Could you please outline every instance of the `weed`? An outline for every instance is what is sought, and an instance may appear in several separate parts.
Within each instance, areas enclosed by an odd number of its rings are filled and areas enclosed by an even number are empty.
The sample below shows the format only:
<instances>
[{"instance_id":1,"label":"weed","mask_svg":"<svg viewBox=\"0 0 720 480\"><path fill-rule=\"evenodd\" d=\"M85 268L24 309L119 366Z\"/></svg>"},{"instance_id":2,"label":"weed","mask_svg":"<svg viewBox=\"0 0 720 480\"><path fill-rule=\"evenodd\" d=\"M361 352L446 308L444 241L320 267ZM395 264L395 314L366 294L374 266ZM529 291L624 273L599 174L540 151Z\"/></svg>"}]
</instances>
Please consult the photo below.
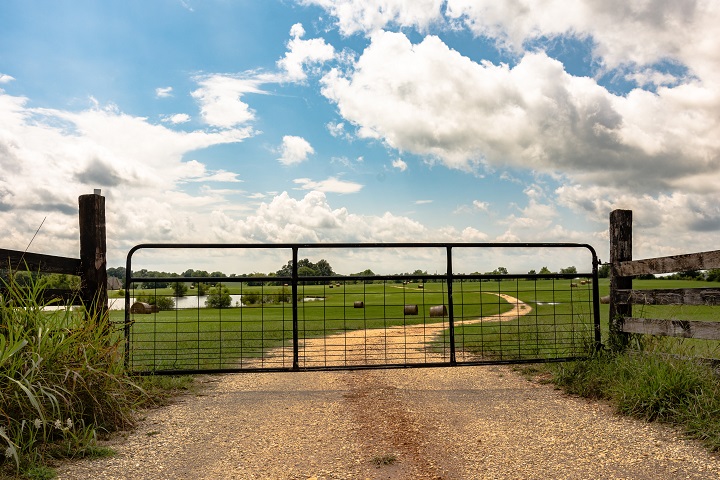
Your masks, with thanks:
<instances>
[{"instance_id":1,"label":"weed","mask_svg":"<svg viewBox=\"0 0 720 480\"><path fill-rule=\"evenodd\" d=\"M376 468L380 468L383 466L387 466L395 464L397 461L397 457L393 454L385 454L387 455L377 456L373 457L372 461Z\"/></svg>"}]
</instances>

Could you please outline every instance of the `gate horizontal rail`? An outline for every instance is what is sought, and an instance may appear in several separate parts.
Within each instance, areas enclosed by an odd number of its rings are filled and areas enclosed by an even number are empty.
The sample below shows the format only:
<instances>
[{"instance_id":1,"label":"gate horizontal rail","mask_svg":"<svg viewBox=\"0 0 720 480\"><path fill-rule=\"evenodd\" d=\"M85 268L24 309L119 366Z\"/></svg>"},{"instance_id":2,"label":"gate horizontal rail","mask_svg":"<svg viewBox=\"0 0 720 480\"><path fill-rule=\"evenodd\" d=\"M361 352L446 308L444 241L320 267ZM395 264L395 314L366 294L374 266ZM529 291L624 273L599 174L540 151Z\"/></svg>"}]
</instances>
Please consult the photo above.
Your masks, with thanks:
<instances>
[{"instance_id":1,"label":"gate horizontal rail","mask_svg":"<svg viewBox=\"0 0 720 480\"><path fill-rule=\"evenodd\" d=\"M571 243L388 243L270 244L142 244L127 253L124 312L125 357L129 370L139 374L158 374L306 370L337 370L553 362L584 358L591 347L600 345L600 326L597 255L591 245ZM137 251L158 249L287 249L291 255L292 274L288 276L225 277L157 277L133 276L133 256ZM443 249L447 272L436 274L299 276L297 267L300 250L425 249ZM586 249L590 256L590 270L579 273L530 274L477 274L454 273L453 252L489 248L552 249ZM193 309L172 308L142 312L132 302L135 282L162 284L187 283L216 285L215 295L224 296L223 286L241 296L233 308L214 308L202 306L199 295ZM155 287L153 299L165 298L180 299Z\"/></svg>"}]
</instances>

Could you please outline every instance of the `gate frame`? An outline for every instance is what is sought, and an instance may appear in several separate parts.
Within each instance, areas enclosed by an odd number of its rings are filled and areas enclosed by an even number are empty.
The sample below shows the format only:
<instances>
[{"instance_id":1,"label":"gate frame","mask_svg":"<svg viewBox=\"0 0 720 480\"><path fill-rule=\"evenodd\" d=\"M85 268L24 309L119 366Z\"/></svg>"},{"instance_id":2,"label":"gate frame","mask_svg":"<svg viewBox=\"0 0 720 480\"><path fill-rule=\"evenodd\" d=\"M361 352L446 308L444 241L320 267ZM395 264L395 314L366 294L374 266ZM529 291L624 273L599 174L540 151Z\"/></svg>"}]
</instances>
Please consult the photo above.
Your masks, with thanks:
<instances>
[{"instance_id":1,"label":"gate frame","mask_svg":"<svg viewBox=\"0 0 720 480\"><path fill-rule=\"evenodd\" d=\"M290 277L254 277L253 281L285 281L291 283L292 298L293 364L291 368L233 369L205 369L192 372L213 373L226 373L260 371L349 370L354 369L400 368L442 366L458 366L456 359L452 286L454 280L476 276L463 274L452 274L452 248L586 248L592 255L592 273L583 275L592 277L592 290L594 347L597 351L601 348L600 303L598 280L598 269L600 262L594 248L588 244L562 242L558 243L536 242L511 242L507 243L485 242L456 243L452 242L392 242L390 243L288 243L270 244L180 243L176 244L154 243L139 244L129 250L126 261L124 329L125 341L125 366L130 367L130 285L135 282L148 281L148 277L132 277L132 255L142 249L290 249L292 253L292 272ZM367 248L437 248L446 250L447 271L444 276L448 291L448 318L450 345L450 362L438 364L410 365L406 364L371 365L308 368L299 366L299 327L297 292L299 281L326 281L337 280L337 276L318 276L298 277L298 253L300 249L365 249ZM494 279L529 277L538 279L573 278L579 274L557 274L513 275L483 275L483 278ZM475 362L474 364L511 364L567 361L571 359L530 360L494 361ZM177 282L180 278L186 282L200 282L207 281L209 277L180 277L156 278L151 279L160 282ZM139 374L170 374L187 373L187 371L166 371L135 372ZM391 278L380 275L371 277L353 276L344 277L357 280ZM428 279L443 278L443 275L426 275ZM461 365L471 365L464 361ZM424 276L412 276L419 279Z\"/></svg>"}]
</instances>

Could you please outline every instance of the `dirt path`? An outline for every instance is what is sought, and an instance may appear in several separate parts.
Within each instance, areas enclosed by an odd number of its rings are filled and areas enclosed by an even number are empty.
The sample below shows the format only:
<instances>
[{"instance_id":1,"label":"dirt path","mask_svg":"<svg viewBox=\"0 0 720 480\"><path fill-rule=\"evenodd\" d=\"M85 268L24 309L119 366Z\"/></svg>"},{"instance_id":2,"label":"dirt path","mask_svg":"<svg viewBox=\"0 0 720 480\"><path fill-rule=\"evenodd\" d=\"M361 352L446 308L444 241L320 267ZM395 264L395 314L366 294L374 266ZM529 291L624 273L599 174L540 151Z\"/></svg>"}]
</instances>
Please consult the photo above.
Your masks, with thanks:
<instances>
[{"instance_id":1,"label":"dirt path","mask_svg":"<svg viewBox=\"0 0 720 480\"><path fill-rule=\"evenodd\" d=\"M118 453L110 458L64 463L58 470L58 479L209 479L588 479L697 479L720 478L720 458L668 428L616 416L606 405L568 396L548 386L528 381L506 366L333 372L259 373L198 377L203 386L201 395L186 395L170 406L148 412L136 431L115 436L109 443ZM325 339L307 340L304 350L311 352L336 342ZM517 301L514 309L497 320L516 317L530 308ZM427 340L444 328L440 323L417 333ZM400 339L400 333L377 338L378 345ZM414 327L404 327L403 334L413 333ZM426 350L421 341L417 350Z\"/></svg>"},{"instance_id":2,"label":"dirt path","mask_svg":"<svg viewBox=\"0 0 720 480\"><path fill-rule=\"evenodd\" d=\"M448 328L448 322L441 320L436 323L426 323L418 325L402 325L379 329L349 331L318 338L304 339L299 342L299 362L301 367L340 366L370 364L426 363L434 361L448 361L447 355L430 348L430 343ZM531 306L510 295L490 293L500 297L513 306L511 310L500 314L480 318L455 321L455 325L468 325L483 322L515 320L521 316L529 314L532 310ZM270 350L261 361L255 362L258 366L272 364L286 366L291 366L293 361L293 353L291 348L286 347ZM245 366L252 366L254 362L244 362Z\"/></svg>"}]
</instances>

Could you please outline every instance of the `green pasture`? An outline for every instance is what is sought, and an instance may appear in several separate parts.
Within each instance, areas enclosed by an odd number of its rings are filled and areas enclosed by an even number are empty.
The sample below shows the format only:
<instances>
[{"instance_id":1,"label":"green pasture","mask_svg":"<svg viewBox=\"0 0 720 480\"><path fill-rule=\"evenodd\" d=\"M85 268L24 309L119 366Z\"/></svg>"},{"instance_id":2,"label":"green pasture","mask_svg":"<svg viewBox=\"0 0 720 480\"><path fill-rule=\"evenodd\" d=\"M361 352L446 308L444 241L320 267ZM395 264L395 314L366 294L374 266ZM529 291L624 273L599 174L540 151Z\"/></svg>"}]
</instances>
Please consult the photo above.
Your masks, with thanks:
<instances>
[{"instance_id":1,"label":"green pasture","mask_svg":"<svg viewBox=\"0 0 720 480\"><path fill-rule=\"evenodd\" d=\"M591 285L569 288L570 280L522 280L455 282L453 286L456 349L458 361L478 358L508 360L543 358L550 359L584 355L594 340ZM147 315L132 314L132 365L138 369L219 369L236 367L241 360L261 357L271 348L284 346L290 350L292 337L292 304L274 301L283 294L283 286L251 287L228 283L231 294L255 294L267 302L221 309L204 308L171 310ZM407 284L383 283L361 284L300 286L298 292L298 328L300 338L313 338L350 330L386 328L391 326L443 322L448 318L430 317L430 307L448 304L447 286L443 283ZM704 306L635 306L633 315L658 318L718 320L720 308ZM530 314L507 321L486 320L479 324L463 325L462 321L497 315L513 308L497 294L509 294L532 306ZM674 339L644 338L644 344L662 344L671 349L688 349L712 356L718 349L717 342ZM665 288L720 287L710 282L677 280L635 280L634 288ZM602 341L607 340L608 305L601 304ZM434 341L437 349L448 348L448 330ZM608 280L600 279L600 297L608 294ZM417 315L405 315L405 305L418 305ZM122 321L123 312L114 311L113 320ZM158 295L173 295L168 289L156 291ZM363 302L363 308L355 308L355 302ZM133 295L150 293L134 290Z\"/></svg>"}]
</instances>

